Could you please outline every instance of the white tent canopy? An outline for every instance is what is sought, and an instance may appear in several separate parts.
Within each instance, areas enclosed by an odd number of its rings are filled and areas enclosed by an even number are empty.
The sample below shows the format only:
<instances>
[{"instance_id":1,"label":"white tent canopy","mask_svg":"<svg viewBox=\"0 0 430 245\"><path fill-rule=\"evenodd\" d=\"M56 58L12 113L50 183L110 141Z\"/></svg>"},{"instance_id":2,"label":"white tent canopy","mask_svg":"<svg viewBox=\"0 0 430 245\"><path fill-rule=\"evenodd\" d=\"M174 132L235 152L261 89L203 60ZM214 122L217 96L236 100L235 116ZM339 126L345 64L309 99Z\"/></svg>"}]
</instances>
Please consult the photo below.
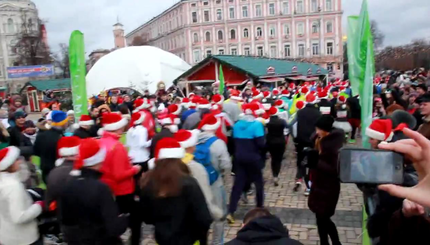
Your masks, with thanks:
<instances>
[{"instance_id":1,"label":"white tent canopy","mask_svg":"<svg viewBox=\"0 0 430 245\"><path fill-rule=\"evenodd\" d=\"M130 47L119 49L101 58L88 73L86 77L86 82L87 96L90 97L98 94L102 91L117 88L132 88L141 93L147 88L151 93L155 93L157 89L157 84L161 81L165 82L166 89L170 87L175 79L190 68L190 65L176 55L151 46L140 46L136 47Z\"/></svg>"}]
</instances>

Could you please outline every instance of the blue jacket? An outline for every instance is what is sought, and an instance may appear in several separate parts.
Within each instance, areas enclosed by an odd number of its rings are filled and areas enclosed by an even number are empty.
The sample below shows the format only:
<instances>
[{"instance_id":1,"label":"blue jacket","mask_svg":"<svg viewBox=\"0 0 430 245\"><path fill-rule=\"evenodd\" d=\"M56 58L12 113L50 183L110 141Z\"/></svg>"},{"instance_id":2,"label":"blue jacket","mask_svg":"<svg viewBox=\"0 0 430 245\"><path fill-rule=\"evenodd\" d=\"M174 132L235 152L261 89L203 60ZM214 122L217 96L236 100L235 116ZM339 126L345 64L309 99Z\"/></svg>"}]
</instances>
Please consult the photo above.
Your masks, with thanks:
<instances>
[{"instance_id":1,"label":"blue jacket","mask_svg":"<svg viewBox=\"0 0 430 245\"><path fill-rule=\"evenodd\" d=\"M264 127L262 123L256 120L252 117L247 116L236 123L233 128L233 136L235 143L235 148L234 159L239 163L252 163L260 165L262 163L261 159L262 157L261 153L265 147L264 134Z\"/></svg>"}]
</instances>

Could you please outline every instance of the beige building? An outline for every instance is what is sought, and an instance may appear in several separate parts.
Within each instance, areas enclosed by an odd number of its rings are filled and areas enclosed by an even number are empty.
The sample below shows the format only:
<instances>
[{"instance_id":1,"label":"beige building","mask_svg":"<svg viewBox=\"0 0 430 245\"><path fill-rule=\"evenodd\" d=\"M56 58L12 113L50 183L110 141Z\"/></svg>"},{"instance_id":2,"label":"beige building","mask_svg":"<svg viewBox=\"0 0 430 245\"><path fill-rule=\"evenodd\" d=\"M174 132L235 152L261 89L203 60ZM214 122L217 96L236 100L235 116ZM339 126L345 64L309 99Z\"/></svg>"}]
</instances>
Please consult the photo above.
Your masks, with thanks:
<instances>
[{"instance_id":1,"label":"beige building","mask_svg":"<svg viewBox=\"0 0 430 245\"><path fill-rule=\"evenodd\" d=\"M182 0L141 26L126 35L127 44L131 44L136 37L142 37L151 45L175 54L191 64L196 64L209 55L220 54L262 56L310 61L330 70L337 76L342 76L342 59L343 55L342 36L342 6L341 0Z\"/></svg>"}]
</instances>

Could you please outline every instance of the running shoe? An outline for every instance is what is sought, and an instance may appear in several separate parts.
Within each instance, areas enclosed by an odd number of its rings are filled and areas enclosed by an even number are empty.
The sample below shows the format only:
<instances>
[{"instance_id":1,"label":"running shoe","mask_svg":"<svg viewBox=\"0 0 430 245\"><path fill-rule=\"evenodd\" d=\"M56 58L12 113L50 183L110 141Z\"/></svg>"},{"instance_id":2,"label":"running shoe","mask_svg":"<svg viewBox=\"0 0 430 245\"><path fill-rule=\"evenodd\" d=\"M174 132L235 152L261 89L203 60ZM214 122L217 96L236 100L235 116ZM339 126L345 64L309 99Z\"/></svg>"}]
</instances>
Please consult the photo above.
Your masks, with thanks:
<instances>
[{"instance_id":1,"label":"running shoe","mask_svg":"<svg viewBox=\"0 0 430 245\"><path fill-rule=\"evenodd\" d=\"M230 224L234 224L235 222L235 220L232 214L228 214L226 217L227 222Z\"/></svg>"}]
</instances>

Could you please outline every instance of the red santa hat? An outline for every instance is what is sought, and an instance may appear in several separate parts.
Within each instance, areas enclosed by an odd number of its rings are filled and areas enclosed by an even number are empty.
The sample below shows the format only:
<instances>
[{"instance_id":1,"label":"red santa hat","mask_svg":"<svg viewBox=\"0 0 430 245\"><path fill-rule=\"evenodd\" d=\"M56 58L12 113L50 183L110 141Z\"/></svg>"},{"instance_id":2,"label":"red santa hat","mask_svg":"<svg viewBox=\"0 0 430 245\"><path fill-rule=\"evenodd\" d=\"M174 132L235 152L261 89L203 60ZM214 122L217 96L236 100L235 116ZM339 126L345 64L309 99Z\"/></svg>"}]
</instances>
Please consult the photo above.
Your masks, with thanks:
<instances>
[{"instance_id":1,"label":"red santa hat","mask_svg":"<svg viewBox=\"0 0 430 245\"><path fill-rule=\"evenodd\" d=\"M167 125L176 124L176 125L180 124L180 120L176 115L170 114L168 114L158 118L158 122L162 125Z\"/></svg>"},{"instance_id":2,"label":"red santa hat","mask_svg":"<svg viewBox=\"0 0 430 245\"><path fill-rule=\"evenodd\" d=\"M128 123L128 120L122 117L120 114L116 113L104 113L102 119L103 130L108 131L115 131L125 127Z\"/></svg>"},{"instance_id":3,"label":"red santa hat","mask_svg":"<svg viewBox=\"0 0 430 245\"><path fill-rule=\"evenodd\" d=\"M188 108L190 104L190 99L188 98L183 98L181 102L181 105L186 108Z\"/></svg>"},{"instance_id":4,"label":"red santa hat","mask_svg":"<svg viewBox=\"0 0 430 245\"><path fill-rule=\"evenodd\" d=\"M321 99L327 99L329 96L328 92L325 88L323 91L322 89L319 93L318 91L318 97Z\"/></svg>"},{"instance_id":5,"label":"red santa hat","mask_svg":"<svg viewBox=\"0 0 430 245\"><path fill-rule=\"evenodd\" d=\"M245 115L252 115L256 117L257 116L256 113L259 109L259 108L258 104L254 103L247 103L249 104L245 104L242 106L242 110L243 110Z\"/></svg>"},{"instance_id":6,"label":"red santa hat","mask_svg":"<svg viewBox=\"0 0 430 245\"><path fill-rule=\"evenodd\" d=\"M279 111L277 107L272 107L269 109L269 113L271 116L275 116L279 114Z\"/></svg>"},{"instance_id":7,"label":"red santa hat","mask_svg":"<svg viewBox=\"0 0 430 245\"><path fill-rule=\"evenodd\" d=\"M76 136L70 136L66 137L61 137L57 144L58 154L61 157L65 157L74 156L79 154L79 146L81 143L82 139Z\"/></svg>"},{"instance_id":8,"label":"red santa hat","mask_svg":"<svg viewBox=\"0 0 430 245\"><path fill-rule=\"evenodd\" d=\"M1 150L0 151L0 171L3 171L7 169L18 159L20 155L20 149L14 146L10 146Z\"/></svg>"},{"instance_id":9,"label":"red santa hat","mask_svg":"<svg viewBox=\"0 0 430 245\"><path fill-rule=\"evenodd\" d=\"M197 105L199 102L201 98L198 96L193 96L193 98L192 98L190 103L189 106L190 109L196 109Z\"/></svg>"},{"instance_id":10,"label":"red santa hat","mask_svg":"<svg viewBox=\"0 0 430 245\"><path fill-rule=\"evenodd\" d=\"M137 125L141 124L144 120L145 119L145 115L144 114L139 112L136 112L132 114L131 119L131 124L133 125Z\"/></svg>"},{"instance_id":11,"label":"red santa hat","mask_svg":"<svg viewBox=\"0 0 430 245\"><path fill-rule=\"evenodd\" d=\"M268 98L270 95L271 94L270 91L264 91L263 93L263 97L266 98Z\"/></svg>"},{"instance_id":12,"label":"red santa hat","mask_svg":"<svg viewBox=\"0 0 430 245\"><path fill-rule=\"evenodd\" d=\"M198 103L197 108L202 109L209 109L211 108L211 104L210 103L207 99L201 98Z\"/></svg>"},{"instance_id":13,"label":"red santa hat","mask_svg":"<svg viewBox=\"0 0 430 245\"><path fill-rule=\"evenodd\" d=\"M292 81L291 83L289 83L288 87L290 90L294 90L296 86Z\"/></svg>"},{"instance_id":14,"label":"red santa hat","mask_svg":"<svg viewBox=\"0 0 430 245\"><path fill-rule=\"evenodd\" d=\"M304 86L300 89L300 93L305 95L309 93L309 91L308 87Z\"/></svg>"},{"instance_id":15,"label":"red santa hat","mask_svg":"<svg viewBox=\"0 0 430 245\"><path fill-rule=\"evenodd\" d=\"M204 131L213 131L217 130L220 126L221 122L220 123L220 119L216 118L213 114L209 114L204 117L199 124L197 129Z\"/></svg>"},{"instance_id":16,"label":"red santa hat","mask_svg":"<svg viewBox=\"0 0 430 245\"><path fill-rule=\"evenodd\" d=\"M94 125L94 120L88 115L81 115L80 119L78 124L80 125L78 126L90 126Z\"/></svg>"},{"instance_id":17,"label":"red santa hat","mask_svg":"<svg viewBox=\"0 0 430 245\"><path fill-rule=\"evenodd\" d=\"M240 97L240 91L232 89L230 92L230 98L234 100L238 100L238 101L242 100L242 97Z\"/></svg>"},{"instance_id":18,"label":"red santa hat","mask_svg":"<svg viewBox=\"0 0 430 245\"><path fill-rule=\"evenodd\" d=\"M79 148L78 158L74 164L73 169L70 173L70 175L77 176L81 175L81 169L84 167L89 167L94 166L101 163L105 160L106 154L106 149L100 145L100 141L92 138L89 138L81 140Z\"/></svg>"},{"instance_id":19,"label":"red santa hat","mask_svg":"<svg viewBox=\"0 0 430 245\"><path fill-rule=\"evenodd\" d=\"M368 137L381 141L389 141L393 138L392 121L389 119L375 119L368 128L367 127L365 133Z\"/></svg>"},{"instance_id":20,"label":"red santa hat","mask_svg":"<svg viewBox=\"0 0 430 245\"><path fill-rule=\"evenodd\" d=\"M198 136L200 132L199 130L186 130L182 129L180 130L174 134L174 138L180 143L181 147L185 149L191 147L196 146L198 141Z\"/></svg>"},{"instance_id":21,"label":"red santa hat","mask_svg":"<svg viewBox=\"0 0 430 245\"><path fill-rule=\"evenodd\" d=\"M290 92L289 91L285 89L285 91L284 89L281 93L281 97L284 96L284 97L288 97L290 94Z\"/></svg>"},{"instance_id":22,"label":"red santa hat","mask_svg":"<svg viewBox=\"0 0 430 245\"><path fill-rule=\"evenodd\" d=\"M138 111L144 108L144 103L143 99L136 99L133 104L133 107L135 111Z\"/></svg>"},{"instance_id":23,"label":"red santa hat","mask_svg":"<svg viewBox=\"0 0 430 245\"><path fill-rule=\"evenodd\" d=\"M170 159L182 159L185 155L185 151L184 149L176 139L168 137L162 139L156 144L155 151L155 160Z\"/></svg>"},{"instance_id":24,"label":"red santa hat","mask_svg":"<svg viewBox=\"0 0 430 245\"><path fill-rule=\"evenodd\" d=\"M296 102L296 108L299 110L303 109L305 107L306 103L304 101L300 100Z\"/></svg>"},{"instance_id":25,"label":"red santa hat","mask_svg":"<svg viewBox=\"0 0 430 245\"><path fill-rule=\"evenodd\" d=\"M279 99L275 101L274 106L280 108L284 107L285 105L284 101L280 99Z\"/></svg>"},{"instance_id":26,"label":"red santa hat","mask_svg":"<svg viewBox=\"0 0 430 245\"><path fill-rule=\"evenodd\" d=\"M212 96L212 103L215 104L222 104L224 102L224 98L223 96L219 94L216 94Z\"/></svg>"},{"instance_id":27,"label":"red santa hat","mask_svg":"<svg viewBox=\"0 0 430 245\"><path fill-rule=\"evenodd\" d=\"M308 94L307 94L305 99L306 101L306 103L313 104L317 103L318 99L315 93L316 92L312 92Z\"/></svg>"},{"instance_id":28,"label":"red santa hat","mask_svg":"<svg viewBox=\"0 0 430 245\"><path fill-rule=\"evenodd\" d=\"M170 113L174 115L178 115L180 114L182 109L179 105L175 104L172 104L168 106L168 113Z\"/></svg>"},{"instance_id":29,"label":"red santa hat","mask_svg":"<svg viewBox=\"0 0 430 245\"><path fill-rule=\"evenodd\" d=\"M280 95L280 91L277 89L273 89L272 93L273 97L274 98L275 98Z\"/></svg>"},{"instance_id":30,"label":"red santa hat","mask_svg":"<svg viewBox=\"0 0 430 245\"><path fill-rule=\"evenodd\" d=\"M339 96L338 98L338 102L343 104L346 103L347 98L346 97L342 95L343 96Z\"/></svg>"},{"instance_id":31,"label":"red santa hat","mask_svg":"<svg viewBox=\"0 0 430 245\"><path fill-rule=\"evenodd\" d=\"M258 90L256 88L252 88L252 98L255 99L260 99L264 97L262 93Z\"/></svg>"}]
</instances>

